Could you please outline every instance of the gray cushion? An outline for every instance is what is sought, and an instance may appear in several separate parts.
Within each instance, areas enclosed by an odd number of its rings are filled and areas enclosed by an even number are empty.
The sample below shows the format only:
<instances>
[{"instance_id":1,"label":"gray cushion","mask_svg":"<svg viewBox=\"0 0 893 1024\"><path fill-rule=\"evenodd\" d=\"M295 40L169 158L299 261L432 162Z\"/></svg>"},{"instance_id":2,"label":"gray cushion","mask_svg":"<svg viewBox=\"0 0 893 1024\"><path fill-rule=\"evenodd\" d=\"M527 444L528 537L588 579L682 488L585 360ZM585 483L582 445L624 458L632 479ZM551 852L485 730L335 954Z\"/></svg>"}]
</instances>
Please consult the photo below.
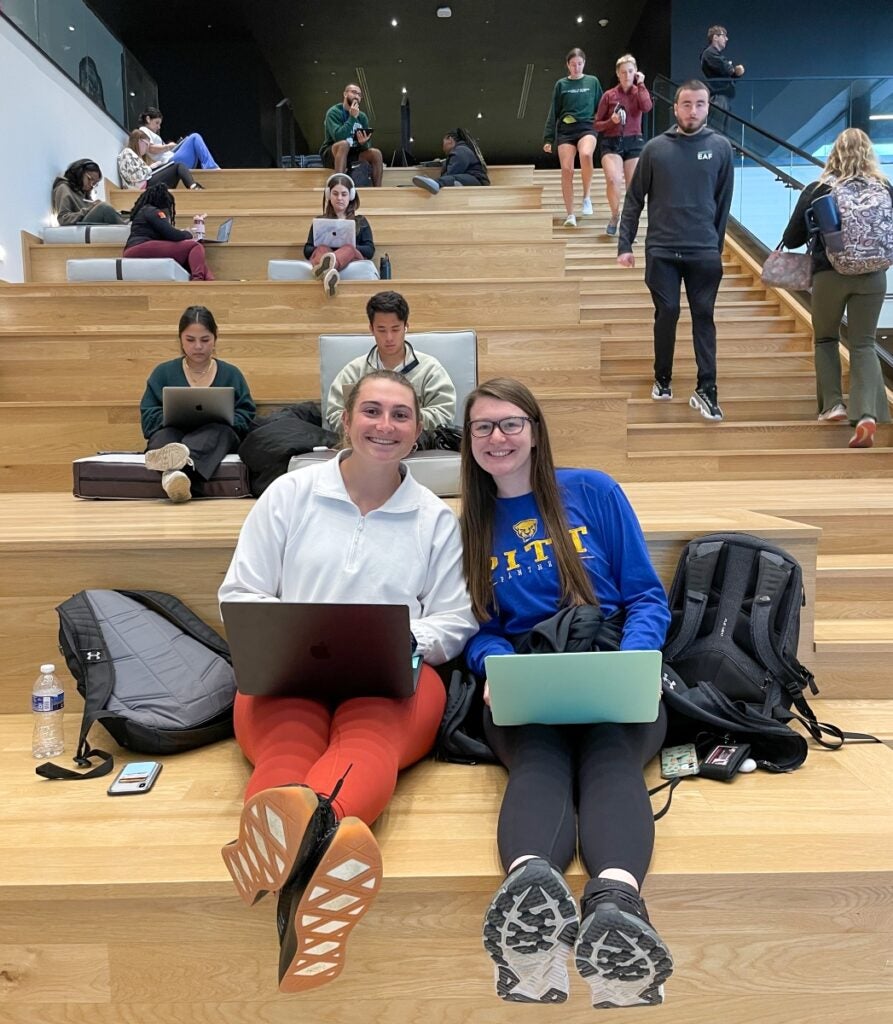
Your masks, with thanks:
<instances>
[{"instance_id":1,"label":"gray cushion","mask_svg":"<svg viewBox=\"0 0 893 1024\"><path fill-rule=\"evenodd\" d=\"M403 460L409 467L414 479L440 497L457 496L460 490L460 454L456 452L440 450L414 452ZM335 451L325 450L292 456L287 471L299 470L334 457Z\"/></svg>"},{"instance_id":2,"label":"gray cushion","mask_svg":"<svg viewBox=\"0 0 893 1024\"><path fill-rule=\"evenodd\" d=\"M407 334L407 338L416 350L434 357L441 363L453 382L456 392L456 419L461 422L466 396L477 386L477 358L476 335L473 330L433 331ZM322 413L324 422L328 393L334 378L347 363L358 356L367 353L374 344L374 340L370 334L354 335L321 335L319 339L320 351L320 374Z\"/></svg>"},{"instance_id":3,"label":"gray cushion","mask_svg":"<svg viewBox=\"0 0 893 1024\"><path fill-rule=\"evenodd\" d=\"M130 233L130 224L106 224L84 225L69 225L45 228L42 233L43 241L48 244L99 243L126 243Z\"/></svg>"},{"instance_id":4,"label":"gray cushion","mask_svg":"<svg viewBox=\"0 0 893 1024\"><path fill-rule=\"evenodd\" d=\"M301 260L270 260L268 264L268 279L289 281L308 280L313 280L313 269L309 261ZM370 260L363 260L352 263L338 273L342 281L361 280L379 280L379 274L374 262Z\"/></svg>"},{"instance_id":5,"label":"gray cushion","mask_svg":"<svg viewBox=\"0 0 893 1024\"><path fill-rule=\"evenodd\" d=\"M67 281L186 281L190 280L190 274L172 258L147 259L131 258L97 259L67 260L66 265Z\"/></svg>"}]
</instances>

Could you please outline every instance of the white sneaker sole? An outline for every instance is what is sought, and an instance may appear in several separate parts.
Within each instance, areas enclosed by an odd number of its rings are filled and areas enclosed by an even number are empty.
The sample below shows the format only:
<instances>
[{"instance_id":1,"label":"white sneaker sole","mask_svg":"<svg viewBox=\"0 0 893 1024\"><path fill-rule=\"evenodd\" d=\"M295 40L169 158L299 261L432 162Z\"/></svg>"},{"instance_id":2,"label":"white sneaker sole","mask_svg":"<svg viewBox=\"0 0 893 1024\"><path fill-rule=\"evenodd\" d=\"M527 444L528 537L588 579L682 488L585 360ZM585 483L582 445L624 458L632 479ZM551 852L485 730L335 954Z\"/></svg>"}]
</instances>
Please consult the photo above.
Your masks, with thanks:
<instances>
[{"instance_id":1,"label":"white sneaker sole","mask_svg":"<svg viewBox=\"0 0 893 1024\"><path fill-rule=\"evenodd\" d=\"M162 487L170 501L174 503L186 503L192 499L191 484L188 476L180 470L172 470L162 473Z\"/></svg>"},{"instance_id":2,"label":"white sneaker sole","mask_svg":"<svg viewBox=\"0 0 893 1024\"><path fill-rule=\"evenodd\" d=\"M162 472L181 469L187 465L192 465L188 447L180 442L172 442L158 449L147 451L144 457L146 469Z\"/></svg>"},{"instance_id":3,"label":"white sneaker sole","mask_svg":"<svg viewBox=\"0 0 893 1024\"><path fill-rule=\"evenodd\" d=\"M724 417L721 409L718 415L712 414L709 409L694 395L689 400L689 406L699 412L702 417L708 420L717 422L722 421Z\"/></svg>"}]
</instances>

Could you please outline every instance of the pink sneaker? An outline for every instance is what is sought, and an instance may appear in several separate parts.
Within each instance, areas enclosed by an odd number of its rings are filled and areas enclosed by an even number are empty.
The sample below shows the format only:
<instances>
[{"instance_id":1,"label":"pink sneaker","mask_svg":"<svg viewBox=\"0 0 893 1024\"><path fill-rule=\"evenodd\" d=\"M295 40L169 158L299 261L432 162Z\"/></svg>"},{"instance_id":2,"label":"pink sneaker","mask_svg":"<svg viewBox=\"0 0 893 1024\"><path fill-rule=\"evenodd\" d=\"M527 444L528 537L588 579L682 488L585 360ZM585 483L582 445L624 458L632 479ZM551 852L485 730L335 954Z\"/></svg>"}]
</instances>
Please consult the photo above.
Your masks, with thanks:
<instances>
[{"instance_id":1,"label":"pink sneaker","mask_svg":"<svg viewBox=\"0 0 893 1024\"><path fill-rule=\"evenodd\" d=\"M855 428L855 431L848 443L849 448L868 448L872 447L877 427L875 420L871 418L865 417L858 422Z\"/></svg>"}]
</instances>

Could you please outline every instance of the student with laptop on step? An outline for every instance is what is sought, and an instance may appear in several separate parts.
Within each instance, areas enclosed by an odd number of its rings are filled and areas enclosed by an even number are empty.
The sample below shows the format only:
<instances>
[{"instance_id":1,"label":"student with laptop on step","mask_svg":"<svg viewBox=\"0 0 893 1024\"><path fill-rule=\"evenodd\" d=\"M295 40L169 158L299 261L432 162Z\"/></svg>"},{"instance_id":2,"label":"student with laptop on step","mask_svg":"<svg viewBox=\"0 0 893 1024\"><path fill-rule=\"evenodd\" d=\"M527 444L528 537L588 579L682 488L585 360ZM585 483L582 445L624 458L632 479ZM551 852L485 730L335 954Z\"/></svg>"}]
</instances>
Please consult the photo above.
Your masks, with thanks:
<instances>
[{"instance_id":1,"label":"student with laptop on step","mask_svg":"<svg viewBox=\"0 0 893 1024\"><path fill-rule=\"evenodd\" d=\"M330 298L335 295L340 278L339 272L355 261L372 259L375 249L371 228L365 217L355 215L361 201L352 179L345 174L337 173L330 176L325 185L322 208L322 218L314 218L304 249L304 257L311 262L315 276L322 280L324 290Z\"/></svg>"},{"instance_id":2,"label":"student with laptop on step","mask_svg":"<svg viewBox=\"0 0 893 1024\"><path fill-rule=\"evenodd\" d=\"M431 667L456 656L477 628L462 574L459 528L454 515L441 500L414 480L401 460L410 453L423 426L418 399L409 381L390 370L377 370L363 377L347 398L342 422L348 446L333 460L275 479L248 515L218 597L229 615L236 601L407 606L411 635L405 638L407 664L414 645L423 662L414 695L403 700L365 695L333 702L322 687L317 696L245 696L246 682L239 678L234 717L236 738L253 767L237 840L223 848L223 857L242 898L250 905L268 892L278 892L280 991L301 992L332 981L343 969L347 936L371 904L382 882L381 857L370 826L385 809L394 791L399 771L425 756L433 745L445 706L445 686ZM345 629L344 645L365 645L361 631ZM319 659L328 656L324 645L316 645Z\"/></svg>"},{"instance_id":3,"label":"student with laptop on step","mask_svg":"<svg viewBox=\"0 0 893 1024\"><path fill-rule=\"evenodd\" d=\"M189 272L191 280L214 280L214 276L206 263L204 245L194 237L192 232L175 228L176 208L174 197L164 184L156 183L147 186L133 206L131 214L131 232L125 244L123 254L125 258L172 258Z\"/></svg>"},{"instance_id":4,"label":"student with laptop on step","mask_svg":"<svg viewBox=\"0 0 893 1024\"><path fill-rule=\"evenodd\" d=\"M224 457L235 452L248 431L255 414L255 405L244 377L238 368L216 357L218 330L212 311L203 306L190 306L181 315L178 328L181 357L157 365L150 374L140 406L142 432L147 441L145 460L147 468L161 472L162 488L174 503L187 502L194 494L201 495L204 483L211 479ZM230 413L203 421L194 408L181 406L179 415L170 412L170 391L181 392L188 388L199 394L206 389L218 389L231 393Z\"/></svg>"},{"instance_id":5,"label":"student with laptop on step","mask_svg":"<svg viewBox=\"0 0 893 1024\"><path fill-rule=\"evenodd\" d=\"M484 945L495 964L497 994L509 1001L556 1003L568 998L567 960L572 953L598 1007L660 1004L663 983L672 971L672 959L650 922L640 891L650 862L654 835L652 811L642 769L661 749L666 730L666 714L660 705L656 721L638 724L542 725L495 726L488 708L483 719L487 741L510 773L497 827L499 851L507 876L491 902L484 921ZM568 628L577 648L656 652L662 647L670 618L665 592L653 568L639 523L619 484L594 469L555 469L543 411L530 391L518 381L502 378L482 383L466 400L462 446L462 528L464 568L472 605L482 628L465 649L468 666L485 680L487 659L530 649L530 633L537 625L559 637ZM579 913L563 874L577 850L578 834L582 860L589 874ZM483 702L491 703L486 682Z\"/></svg>"}]
</instances>

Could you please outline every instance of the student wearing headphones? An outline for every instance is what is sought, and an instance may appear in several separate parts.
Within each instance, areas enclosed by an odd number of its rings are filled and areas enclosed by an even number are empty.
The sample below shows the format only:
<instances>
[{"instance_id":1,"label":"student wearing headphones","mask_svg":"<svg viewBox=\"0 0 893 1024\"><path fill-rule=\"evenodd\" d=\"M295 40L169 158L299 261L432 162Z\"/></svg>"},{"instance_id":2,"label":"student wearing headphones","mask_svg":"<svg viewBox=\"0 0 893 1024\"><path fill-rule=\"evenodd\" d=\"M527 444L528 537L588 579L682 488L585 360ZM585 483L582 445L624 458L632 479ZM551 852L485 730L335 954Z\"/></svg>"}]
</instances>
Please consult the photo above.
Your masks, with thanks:
<instances>
[{"instance_id":1,"label":"student wearing headphones","mask_svg":"<svg viewBox=\"0 0 893 1024\"><path fill-rule=\"evenodd\" d=\"M455 423L456 405L455 387L443 365L434 357L415 349L406 337L409 315L409 305L402 295L393 291L383 291L372 296L367 302L366 311L375 343L367 354L352 360L336 376L328 392L325 414L330 429L337 432L341 428L347 395L363 377L377 370L387 369L398 373L412 386L418 396L423 430L430 430Z\"/></svg>"},{"instance_id":2,"label":"student wearing headphones","mask_svg":"<svg viewBox=\"0 0 893 1024\"><path fill-rule=\"evenodd\" d=\"M313 265L314 276L322 279L324 290L329 297L334 296L340 279L339 271L355 261L372 259L375 249L371 228L365 217L355 215L361 201L351 177L338 172L329 177L325 186L322 209L323 218L355 221L356 231L355 245L343 245L336 249L323 245L315 246L312 223L304 249L304 256Z\"/></svg>"}]
</instances>

